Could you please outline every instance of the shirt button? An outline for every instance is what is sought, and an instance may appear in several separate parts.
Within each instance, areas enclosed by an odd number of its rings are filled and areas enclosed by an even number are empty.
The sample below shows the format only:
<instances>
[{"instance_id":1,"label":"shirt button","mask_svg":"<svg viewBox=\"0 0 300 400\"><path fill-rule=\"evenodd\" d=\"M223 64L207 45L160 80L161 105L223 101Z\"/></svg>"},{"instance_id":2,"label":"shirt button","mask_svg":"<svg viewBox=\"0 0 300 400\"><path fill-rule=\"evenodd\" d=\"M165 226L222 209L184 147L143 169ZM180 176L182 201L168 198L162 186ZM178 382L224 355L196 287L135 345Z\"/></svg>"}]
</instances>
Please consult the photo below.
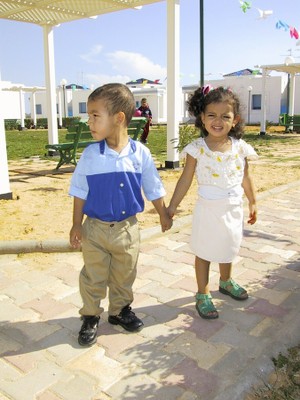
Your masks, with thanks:
<instances>
[{"instance_id":1,"label":"shirt button","mask_svg":"<svg viewBox=\"0 0 300 400\"><path fill-rule=\"evenodd\" d=\"M126 213L123 209L122 214L124 215Z\"/></svg>"},{"instance_id":2,"label":"shirt button","mask_svg":"<svg viewBox=\"0 0 300 400\"><path fill-rule=\"evenodd\" d=\"M123 187L124 185L124 183L120 183L120 187Z\"/></svg>"}]
</instances>

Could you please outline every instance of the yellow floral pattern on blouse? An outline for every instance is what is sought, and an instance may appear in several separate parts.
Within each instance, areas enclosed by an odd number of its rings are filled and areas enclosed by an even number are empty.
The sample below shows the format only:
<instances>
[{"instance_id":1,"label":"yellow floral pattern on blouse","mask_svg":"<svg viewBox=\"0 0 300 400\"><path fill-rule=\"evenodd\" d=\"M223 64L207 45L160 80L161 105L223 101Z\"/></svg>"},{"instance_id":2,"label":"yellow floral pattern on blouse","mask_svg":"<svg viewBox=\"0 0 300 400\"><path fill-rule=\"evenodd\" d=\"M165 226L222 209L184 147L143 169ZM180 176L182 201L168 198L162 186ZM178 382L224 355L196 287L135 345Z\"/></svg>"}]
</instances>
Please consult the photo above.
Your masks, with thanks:
<instances>
[{"instance_id":1,"label":"yellow floral pattern on blouse","mask_svg":"<svg viewBox=\"0 0 300 400\"><path fill-rule=\"evenodd\" d=\"M210 150L206 144L203 138L199 138L186 146L181 154L182 157L188 154L197 159L196 174L199 185L214 185L226 189L242 183L244 172L245 159L255 159L259 157L252 146L248 144L242 139L236 140L238 139L231 138L232 143L231 150L224 153Z\"/></svg>"}]
</instances>

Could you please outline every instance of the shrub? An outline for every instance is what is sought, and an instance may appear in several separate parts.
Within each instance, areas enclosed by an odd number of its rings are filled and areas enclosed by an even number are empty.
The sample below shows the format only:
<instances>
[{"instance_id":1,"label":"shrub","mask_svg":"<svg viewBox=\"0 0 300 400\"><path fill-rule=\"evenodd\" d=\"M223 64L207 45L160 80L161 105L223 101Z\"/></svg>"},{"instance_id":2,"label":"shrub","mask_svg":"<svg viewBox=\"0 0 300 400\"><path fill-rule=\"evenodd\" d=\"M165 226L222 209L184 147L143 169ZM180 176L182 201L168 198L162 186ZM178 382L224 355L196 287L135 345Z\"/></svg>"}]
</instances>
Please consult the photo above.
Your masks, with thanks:
<instances>
[{"instance_id":1,"label":"shrub","mask_svg":"<svg viewBox=\"0 0 300 400\"><path fill-rule=\"evenodd\" d=\"M176 147L180 153L186 145L190 143L194 140L200 137L200 130L196 128L192 125L181 125L179 129L179 140L176 146ZM175 140L171 141L175 144L176 142Z\"/></svg>"}]
</instances>

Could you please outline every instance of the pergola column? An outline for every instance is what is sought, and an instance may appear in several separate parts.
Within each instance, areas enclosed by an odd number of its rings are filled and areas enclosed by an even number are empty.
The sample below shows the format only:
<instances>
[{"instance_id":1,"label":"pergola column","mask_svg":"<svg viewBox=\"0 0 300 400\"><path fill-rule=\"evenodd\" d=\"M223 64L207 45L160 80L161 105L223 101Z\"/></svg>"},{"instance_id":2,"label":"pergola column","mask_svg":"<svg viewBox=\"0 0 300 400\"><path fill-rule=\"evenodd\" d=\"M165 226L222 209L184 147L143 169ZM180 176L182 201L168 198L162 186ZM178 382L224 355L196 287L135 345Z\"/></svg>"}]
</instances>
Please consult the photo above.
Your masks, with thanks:
<instances>
[{"instance_id":1,"label":"pergola column","mask_svg":"<svg viewBox=\"0 0 300 400\"><path fill-rule=\"evenodd\" d=\"M58 128L57 123L56 100L56 91L55 72L54 51L53 26L44 26L44 50L45 66L46 88L47 106L48 128L48 143L51 144L58 143Z\"/></svg>"},{"instance_id":2,"label":"pergola column","mask_svg":"<svg viewBox=\"0 0 300 400\"><path fill-rule=\"evenodd\" d=\"M167 161L164 163L166 168L179 168L179 157L178 150L174 147L177 145L179 138L179 122L181 98L181 91L179 82L180 70L179 46L180 40L179 32L180 20L180 12L179 0L168 0L167 3Z\"/></svg>"},{"instance_id":3,"label":"pergola column","mask_svg":"<svg viewBox=\"0 0 300 400\"><path fill-rule=\"evenodd\" d=\"M0 114L0 199L12 200L12 193L10 189L9 175L8 166L6 143L5 129L4 120L1 113ZM2 104L3 101L1 87L0 90L0 103Z\"/></svg>"}]
</instances>

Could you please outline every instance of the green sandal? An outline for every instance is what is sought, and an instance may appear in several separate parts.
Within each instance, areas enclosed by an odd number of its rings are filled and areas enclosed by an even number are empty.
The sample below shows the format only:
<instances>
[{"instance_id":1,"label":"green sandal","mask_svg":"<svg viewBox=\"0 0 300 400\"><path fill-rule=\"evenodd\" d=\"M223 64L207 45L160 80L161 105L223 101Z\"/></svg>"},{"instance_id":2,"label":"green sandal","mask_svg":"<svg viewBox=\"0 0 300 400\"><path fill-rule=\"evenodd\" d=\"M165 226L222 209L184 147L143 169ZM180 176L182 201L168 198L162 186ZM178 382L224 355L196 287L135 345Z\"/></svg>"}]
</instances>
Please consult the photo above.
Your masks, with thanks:
<instances>
[{"instance_id":1,"label":"green sandal","mask_svg":"<svg viewBox=\"0 0 300 400\"><path fill-rule=\"evenodd\" d=\"M216 309L211 300L212 298L213 297L209 294L205 294L197 293L195 297L196 297L196 309L201 317L205 319L214 319L218 318L218 313Z\"/></svg>"},{"instance_id":2,"label":"green sandal","mask_svg":"<svg viewBox=\"0 0 300 400\"><path fill-rule=\"evenodd\" d=\"M230 279L226 281L222 281L220 278L219 285L219 291L224 294L227 295L231 296L233 299L238 300L244 300L248 299L248 294L246 290L240 286L231 278Z\"/></svg>"}]
</instances>

